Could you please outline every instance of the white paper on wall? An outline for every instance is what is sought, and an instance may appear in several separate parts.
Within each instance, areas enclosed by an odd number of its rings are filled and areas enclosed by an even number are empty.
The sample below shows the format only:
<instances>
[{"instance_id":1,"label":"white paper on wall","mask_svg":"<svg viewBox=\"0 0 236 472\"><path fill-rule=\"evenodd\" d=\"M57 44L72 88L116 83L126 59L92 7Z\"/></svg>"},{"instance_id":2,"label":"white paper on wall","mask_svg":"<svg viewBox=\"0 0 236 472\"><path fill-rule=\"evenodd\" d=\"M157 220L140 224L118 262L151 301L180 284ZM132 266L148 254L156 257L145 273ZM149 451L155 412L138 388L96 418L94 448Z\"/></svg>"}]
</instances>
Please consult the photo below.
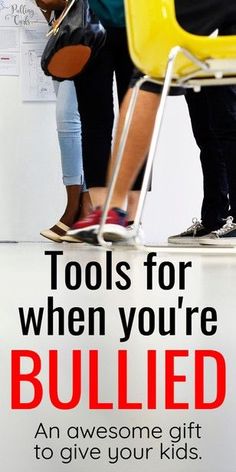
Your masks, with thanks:
<instances>
[{"instance_id":1,"label":"white paper on wall","mask_svg":"<svg viewBox=\"0 0 236 472\"><path fill-rule=\"evenodd\" d=\"M0 27L0 50L12 52L19 52L20 48L20 32L18 28L9 27L11 28L4 27Z\"/></svg>"},{"instance_id":2,"label":"white paper on wall","mask_svg":"<svg viewBox=\"0 0 236 472\"><path fill-rule=\"evenodd\" d=\"M3 76L19 76L20 70L19 58L19 54L17 53L0 52L0 75Z\"/></svg>"},{"instance_id":3,"label":"white paper on wall","mask_svg":"<svg viewBox=\"0 0 236 472\"><path fill-rule=\"evenodd\" d=\"M35 24L33 24L26 28L21 28L21 43L33 43L37 44L42 43L46 44L47 39L46 35L48 31L48 25L45 23Z\"/></svg>"},{"instance_id":4,"label":"white paper on wall","mask_svg":"<svg viewBox=\"0 0 236 472\"><path fill-rule=\"evenodd\" d=\"M30 43L22 43L21 64L22 93L22 101L46 101L55 100L55 94L52 79L49 77L45 76L41 68L40 62L43 49L44 49L45 43L34 44Z\"/></svg>"}]
</instances>

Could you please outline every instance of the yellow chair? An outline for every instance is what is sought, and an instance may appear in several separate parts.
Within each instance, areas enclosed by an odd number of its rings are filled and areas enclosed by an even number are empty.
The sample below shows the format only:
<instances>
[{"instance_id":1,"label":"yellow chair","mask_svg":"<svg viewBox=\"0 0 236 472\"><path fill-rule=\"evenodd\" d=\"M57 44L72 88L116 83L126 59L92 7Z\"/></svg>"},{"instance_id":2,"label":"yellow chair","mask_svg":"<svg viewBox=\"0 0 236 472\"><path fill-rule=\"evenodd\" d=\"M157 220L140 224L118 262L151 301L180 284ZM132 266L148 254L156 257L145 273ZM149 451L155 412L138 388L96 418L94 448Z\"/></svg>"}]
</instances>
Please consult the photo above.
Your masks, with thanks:
<instances>
[{"instance_id":1,"label":"yellow chair","mask_svg":"<svg viewBox=\"0 0 236 472\"><path fill-rule=\"evenodd\" d=\"M166 70L168 61L175 57L172 75L172 84L181 85L184 83L189 86L210 85L212 84L233 83L229 77L236 69L236 36L226 36L216 37L200 36L189 33L182 28L176 20L174 0L125 0L128 39L131 57L136 66L145 74L162 82L166 75ZM201 82L195 79L201 77ZM226 76L222 81L222 75Z\"/></svg>"},{"instance_id":2,"label":"yellow chair","mask_svg":"<svg viewBox=\"0 0 236 472\"><path fill-rule=\"evenodd\" d=\"M194 88L196 92L203 86L210 86L232 84L236 84L236 36L200 36L189 33L182 28L176 20L174 0L124 0L126 16L128 39L131 57L135 65L144 73L144 77L138 81L133 91L119 148L113 175L109 189L98 234L100 244L107 245L103 237L103 231L107 213L119 170L122 157L139 90L145 81L149 81L162 84L163 86L160 104L157 114L139 202L134 224L133 240L137 240L138 231L141 219L154 158L156 153L165 106L170 86L179 86L189 88Z\"/></svg>"}]
</instances>

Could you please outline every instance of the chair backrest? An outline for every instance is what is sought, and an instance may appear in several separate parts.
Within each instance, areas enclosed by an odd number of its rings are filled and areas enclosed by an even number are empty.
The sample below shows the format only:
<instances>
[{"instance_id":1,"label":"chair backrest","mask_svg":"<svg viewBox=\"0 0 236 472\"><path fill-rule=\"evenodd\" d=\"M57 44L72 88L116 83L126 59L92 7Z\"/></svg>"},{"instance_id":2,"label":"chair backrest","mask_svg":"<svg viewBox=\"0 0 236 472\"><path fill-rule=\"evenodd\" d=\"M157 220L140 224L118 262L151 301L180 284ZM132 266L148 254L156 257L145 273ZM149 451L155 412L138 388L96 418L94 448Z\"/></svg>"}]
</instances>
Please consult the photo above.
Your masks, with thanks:
<instances>
[{"instance_id":1,"label":"chair backrest","mask_svg":"<svg viewBox=\"0 0 236 472\"><path fill-rule=\"evenodd\" d=\"M194 35L182 29L176 19L175 12L175 5L174 0L124 0L128 35L128 39L131 56L134 63L141 71L155 78L162 78L165 74L165 70L170 50L176 46L180 46L188 50L200 59L205 60L211 58L215 59L236 58L236 36L220 36L216 37L200 36ZM194 70L192 63L182 55L178 57L174 70L174 75L180 77Z\"/></svg>"}]
</instances>

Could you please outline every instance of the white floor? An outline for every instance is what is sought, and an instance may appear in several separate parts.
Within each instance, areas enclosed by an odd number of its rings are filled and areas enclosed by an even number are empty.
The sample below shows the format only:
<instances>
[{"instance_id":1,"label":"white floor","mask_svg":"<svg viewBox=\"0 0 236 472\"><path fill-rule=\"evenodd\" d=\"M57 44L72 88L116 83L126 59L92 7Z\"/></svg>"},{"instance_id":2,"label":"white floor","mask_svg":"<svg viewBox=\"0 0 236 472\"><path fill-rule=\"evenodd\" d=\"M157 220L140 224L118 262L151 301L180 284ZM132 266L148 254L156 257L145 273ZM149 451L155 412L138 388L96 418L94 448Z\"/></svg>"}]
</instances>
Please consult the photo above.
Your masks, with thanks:
<instances>
[{"instance_id":1,"label":"white floor","mask_svg":"<svg viewBox=\"0 0 236 472\"><path fill-rule=\"evenodd\" d=\"M98 472L144 472L173 472L206 472L236 472L236 458L234 426L236 422L236 345L235 341L236 323L236 249L151 247L141 250L116 248L111 252L93 246L46 243L1 243L0 248L0 312L0 387L0 447L1 467L4 472L11 472L17 468L18 472L44 471L61 472L65 470L90 472L96 465ZM10 357L11 351L24 349L36 352L42 362L39 378L43 387L43 399L36 409L11 409L11 372ZM194 360L195 350L217 351L226 364L226 397L219 408L195 409L194 400L195 383L194 374ZM59 398L65 402L71 398L71 350L81 350L82 362L82 391L80 403L74 408L63 411L54 407L51 403L48 392L48 350L59 350ZM162 427L163 438L127 439L68 439L66 432L71 425L87 427L105 427L130 428L134 426ZM188 354L176 360L176 375L186 376L185 381L175 383L175 401L188 403L189 409L165 409L165 365L164 358L166 350L189 350ZM142 409L119 410L117 406L117 350L127 350L128 362L128 401L142 403ZM113 403L113 409L89 410L88 401L89 391L88 358L90 350L99 350L99 401ZM155 409L147 410L146 366L147 350L157 351L157 404ZM37 316L41 306L44 310L41 336L31 333L23 337L19 314L19 306L27 313L29 307L33 307ZM213 402L216 396L216 366L213 358L206 361L204 401ZM58 322L54 326L54 335L49 335L47 327L49 296L54 309L61 307L64 311L64 335L58 333ZM180 447L184 450L197 447L198 459L160 457L161 442L175 452ZM105 326L105 335L98 331L101 325L95 324L95 335L90 325L89 308L104 308ZM60 430L60 438L34 437L40 422L46 427L57 426ZM175 335L161 335L160 319L163 313L166 331L169 326L169 309L175 309ZM126 341L120 315L121 311L128 317L131 307L136 308L132 328ZM84 450L88 447L100 448L101 457L95 460L88 456L83 460L78 452L78 446ZM74 324L74 328L85 327L79 336L72 333L68 320L73 310L85 318ZM128 449L139 449L152 447L149 457L127 459ZM216 325L216 333L208 336L202 332L205 312L208 319L215 309L218 321L206 323L208 332ZM77 450L77 457L73 456L69 465L63 464L61 454L63 446ZM35 444L42 448L50 447L53 452L52 459L35 458ZM186 307L197 308L192 318L192 335L186 335ZM191 423L201 425L201 437L196 437L196 428L191 437L184 437L184 423L187 428ZM145 262L151 258L153 252L152 284L153 288L147 291L147 275ZM33 387L25 382L21 392L23 402L30 402L33 395ZM178 441L172 441L168 433L173 426L182 430L182 438ZM115 464L108 458L119 447L120 456ZM185 272L185 290L180 274L184 264L191 263ZM58 266L52 282L51 257ZM29 373L33 363L24 361L21 367ZM152 335L150 324L150 319L154 322ZM45 250L55 255L44 255ZM174 274L171 287L170 273ZM45 449L45 456L51 451ZM55 256L56 251L64 252Z\"/></svg>"}]
</instances>

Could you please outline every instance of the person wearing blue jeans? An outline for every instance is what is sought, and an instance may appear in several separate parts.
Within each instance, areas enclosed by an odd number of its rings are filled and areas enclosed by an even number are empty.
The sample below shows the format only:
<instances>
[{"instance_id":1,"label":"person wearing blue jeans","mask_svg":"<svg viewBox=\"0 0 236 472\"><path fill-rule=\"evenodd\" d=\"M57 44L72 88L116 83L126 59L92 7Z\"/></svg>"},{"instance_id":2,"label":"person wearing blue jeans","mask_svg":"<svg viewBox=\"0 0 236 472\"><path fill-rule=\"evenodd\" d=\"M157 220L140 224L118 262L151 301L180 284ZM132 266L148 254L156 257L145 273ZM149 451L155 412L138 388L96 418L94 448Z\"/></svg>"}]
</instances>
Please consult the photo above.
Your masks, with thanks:
<instances>
[{"instance_id":1,"label":"person wearing blue jeans","mask_svg":"<svg viewBox=\"0 0 236 472\"><path fill-rule=\"evenodd\" d=\"M107 33L105 44L94 61L80 74L74 80L77 98L74 103L78 106L82 130L82 149L85 178L93 206L97 207L104 195L108 162L111 151L114 116L113 91L113 76L115 72L116 79L118 100L120 104L128 88L133 69L133 65L129 54L126 33L123 10L123 5L117 7L120 15L109 15L107 20L99 15L100 10L96 9L97 2L89 1L90 6L104 23ZM135 213L137 200L142 181L143 169L136 181L128 198L129 222L131 224ZM60 241L60 236L69 222L63 214L62 220L49 230L50 234L44 231L43 235L52 235L51 231L60 235L55 237ZM72 227L75 222L74 217L76 210L76 205L72 206ZM59 1L57 0L36 0L45 4ZM73 190L74 185L67 187L69 191ZM75 193L74 202L79 201ZM61 85L59 85L59 95L61 89ZM83 214L78 216L83 219ZM60 94L57 101L60 102Z\"/></svg>"},{"instance_id":2,"label":"person wearing blue jeans","mask_svg":"<svg viewBox=\"0 0 236 472\"><path fill-rule=\"evenodd\" d=\"M69 241L73 241L74 239L66 235L66 232L79 216L84 217L91 211L89 195L84 180L81 137L81 122L79 113L76 93L73 81L64 81L60 82L54 81L54 88L57 96L56 107L56 118L58 138L61 156L61 162L63 182L66 188L67 200L66 208L60 220L49 229L42 230L40 234L45 237L56 242ZM42 10L47 21L50 21L51 13L55 8L55 16L58 16L66 4L64 0L38 0L37 3Z\"/></svg>"},{"instance_id":3,"label":"person wearing blue jeans","mask_svg":"<svg viewBox=\"0 0 236 472\"><path fill-rule=\"evenodd\" d=\"M64 240L68 241L73 240L64 234L80 215L85 217L90 209L90 205L89 196L85 185L84 178L82 152L81 137L81 125L75 89L73 81L68 81L58 82L54 81L54 86L57 97L56 106L56 118L58 138L60 148L62 173L63 182L66 188L67 196L67 203L66 208L59 222L55 224L51 229L41 231L41 235L56 242L60 242Z\"/></svg>"}]
</instances>

